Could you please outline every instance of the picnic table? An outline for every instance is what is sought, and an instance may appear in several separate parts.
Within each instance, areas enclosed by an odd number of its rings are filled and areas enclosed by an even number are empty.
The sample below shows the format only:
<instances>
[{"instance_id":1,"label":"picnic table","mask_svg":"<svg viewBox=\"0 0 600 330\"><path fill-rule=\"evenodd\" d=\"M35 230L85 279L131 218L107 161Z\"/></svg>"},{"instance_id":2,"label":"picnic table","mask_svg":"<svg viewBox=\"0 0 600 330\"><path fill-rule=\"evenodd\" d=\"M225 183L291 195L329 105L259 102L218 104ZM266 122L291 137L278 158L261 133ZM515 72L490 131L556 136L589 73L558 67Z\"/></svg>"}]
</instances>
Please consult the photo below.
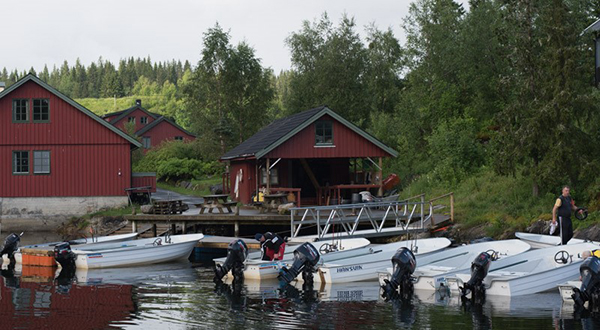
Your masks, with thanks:
<instances>
[{"instance_id":1,"label":"picnic table","mask_svg":"<svg viewBox=\"0 0 600 330\"><path fill-rule=\"evenodd\" d=\"M213 195L207 195L203 196L203 203L195 204L200 210L199 214L203 214L204 210L208 209L208 213L211 213L215 209L219 210L220 213L224 213L223 208L227 209L228 213L233 213L231 207L237 205L237 202L233 201L228 201L229 194L217 194Z\"/></svg>"},{"instance_id":2,"label":"picnic table","mask_svg":"<svg viewBox=\"0 0 600 330\"><path fill-rule=\"evenodd\" d=\"M278 193L280 194L267 194L263 196L264 200L262 204L260 209L261 213L271 210L278 210L279 205L286 204L287 202L287 194L283 193Z\"/></svg>"}]
</instances>

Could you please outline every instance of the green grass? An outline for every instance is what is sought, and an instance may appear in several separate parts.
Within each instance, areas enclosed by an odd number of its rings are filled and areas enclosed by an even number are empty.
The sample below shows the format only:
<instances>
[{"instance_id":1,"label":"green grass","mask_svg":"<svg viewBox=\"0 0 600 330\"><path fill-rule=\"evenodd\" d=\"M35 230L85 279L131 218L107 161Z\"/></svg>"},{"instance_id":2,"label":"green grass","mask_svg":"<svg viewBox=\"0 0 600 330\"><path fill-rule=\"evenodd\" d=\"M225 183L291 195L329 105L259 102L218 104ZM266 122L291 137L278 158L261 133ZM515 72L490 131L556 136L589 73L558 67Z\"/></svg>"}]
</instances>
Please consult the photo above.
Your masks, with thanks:
<instances>
[{"instance_id":1,"label":"green grass","mask_svg":"<svg viewBox=\"0 0 600 330\"><path fill-rule=\"evenodd\" d=\"M180 194L196 196L201 196L211 194L210 190L210 186L221 183L222 181L220 177L214 177L212 178L208 178L197 180L193 180L191 181L194 186L198 185L198 189L188 189L177 186L171 183L163 182L157 182L157 186L159 188L176 192Z\"/></svg>"},{"instance_id":2,"label":"green grass","mask_svg":"<svg viewBox=\"0 0 600 330\"><path fill-rule=\"evenodd\" d=\"M144 108L150 111L162 113L164 105L164 97L157 95L155 96L130 96L118 98L86 98L76 99L75 101L79 103L96 114L101 116L107 113L114 112L130 108L135 105L135 99L142 99Z\"/></svg>"},{"instance_id":3,"label":"green grass","mask_svg":"<svg viewBox=\"0 0 600 330\"><path fill-rule=\"evenodd\" d=\"M550 220L553 205L557 195L550 193L536 197L532 196L532 181L521 176L499 176L489 169L484 169L455 185L451 185L441 182L436 182L427 176L423 176L412 183L403 190L401 197L405 198L425 192L428 199L450 192L454 192L455 202L455 222L460 224L465 228L471 228L476 226L485 225L487 234L496 238L506 232L523 230L533 222L539 219ZM600 218L600 212L592 212L586 221L573 220L574 229L587 227L598 222ZM433 204L440 204L449 205L449 199L447 198Z\"/></svg>"}]
</instances>

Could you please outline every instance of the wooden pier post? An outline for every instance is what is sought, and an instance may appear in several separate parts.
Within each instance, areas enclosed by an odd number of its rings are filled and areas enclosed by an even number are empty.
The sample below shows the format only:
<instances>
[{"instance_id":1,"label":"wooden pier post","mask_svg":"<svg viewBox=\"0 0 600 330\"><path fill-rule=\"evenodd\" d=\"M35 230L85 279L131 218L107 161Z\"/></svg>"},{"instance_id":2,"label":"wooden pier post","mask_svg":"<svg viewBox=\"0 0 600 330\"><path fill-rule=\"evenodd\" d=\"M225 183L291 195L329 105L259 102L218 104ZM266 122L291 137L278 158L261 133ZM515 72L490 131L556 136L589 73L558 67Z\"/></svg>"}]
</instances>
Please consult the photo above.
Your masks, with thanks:
<instances>
[{"instance_id":1,"label":"wooden pier post","mask_svg":"<svg viewBox=\"0 0 600 330\"><path fill-rule=\"evenodd\" d=\"M137 232L137 223L136 221L132 221L132 232L135 233Z\"/></svg>"},{"instance_id":2,"label":"wooden pier post","mask_svg":"<svg viewBox=\"0 0 600 330\"><path fill-rule=\"evenodd\" d=\"M379 179L378 185L379 183L378 195L379 197L383 196L383 174L382 165L383 167L382 159L384 158L380 157L379 158L379 169L378 173Z\"/></svg>"},{"instance_id":3,"label":"wooden pier post","mask_svg":"<svg viewBox=\"0 0 600 330\"><path fill-rule=\"evenodd\" d=\"M450 219L453 224L454 222L454 198L453 191L450 195Z\"/></svg>"},{"instance_id":4,"label":"wooden pier post","mask_svg":"<svg viewBox=\"0 0 600 330\"><path fill-rule=\"evenodd\" d=\"M240 233L239 226L239 221L235 221L234 224L234 235L235 237L239 237Z\"/></svg>"}]
</instances>

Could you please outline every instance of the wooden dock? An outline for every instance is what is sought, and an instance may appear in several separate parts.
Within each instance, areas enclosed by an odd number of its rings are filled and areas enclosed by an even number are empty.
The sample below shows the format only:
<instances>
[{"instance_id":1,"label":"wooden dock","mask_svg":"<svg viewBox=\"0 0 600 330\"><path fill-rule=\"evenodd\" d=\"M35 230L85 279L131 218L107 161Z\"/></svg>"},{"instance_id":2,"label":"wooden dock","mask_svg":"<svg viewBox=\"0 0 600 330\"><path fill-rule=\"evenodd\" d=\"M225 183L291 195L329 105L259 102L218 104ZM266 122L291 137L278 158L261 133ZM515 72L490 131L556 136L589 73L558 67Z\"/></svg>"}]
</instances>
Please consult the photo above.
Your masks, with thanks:
<instances>
[{"instance_id":1,"label":"wooden dock","mask_svg":"<svg viewBox=\"0 0 600 330\"><path fill-rule=\"evenodd\" d=\"M234 230L234 236L239 236L240 230L240 226L247 225L259 225L270 226L275 225L290 226L290 215L266 214L261 214L257 212L240 212L240 215L232 214L209 214L187 215L150 215L146 214L125 216L124 218L132 224L132 231L136 232L143 226L151 225L155 237L159 234L156 231L156 226L160 224L169 224L172 228L172 232L177 232L176 230L179 226L181 233L186 233L190 231L196 232L197 226L214 225L226 225L233 226Z\"/></svg>"}]
</instances>

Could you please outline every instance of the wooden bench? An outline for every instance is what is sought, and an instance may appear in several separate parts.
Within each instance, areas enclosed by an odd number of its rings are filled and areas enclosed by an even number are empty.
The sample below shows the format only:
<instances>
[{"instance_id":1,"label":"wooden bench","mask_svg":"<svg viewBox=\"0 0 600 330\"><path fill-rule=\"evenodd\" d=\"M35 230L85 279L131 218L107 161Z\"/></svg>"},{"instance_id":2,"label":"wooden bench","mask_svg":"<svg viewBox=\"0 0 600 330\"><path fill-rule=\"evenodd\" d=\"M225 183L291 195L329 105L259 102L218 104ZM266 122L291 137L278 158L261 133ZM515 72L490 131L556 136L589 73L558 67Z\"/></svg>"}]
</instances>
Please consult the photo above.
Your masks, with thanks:
<instances>
[{"instance_id":1,"label":"wooden bench","mask_svg":"<svg viewBox=\"0 0 600 330\"><path fill-rule=\"evenodd\" d=\"M205 213L203 212L208 209L208 213L212 213L213 209L217 209L220 213L224 213L223 208L226 208L229 213L233 213L231 207L237 205L237 201L228 201L228 195L224 194L219 195L209 195L203 196L205 202L198 204L194 204L201 209L200 210L199 214Z\"/></svg>"}]
</instances>

